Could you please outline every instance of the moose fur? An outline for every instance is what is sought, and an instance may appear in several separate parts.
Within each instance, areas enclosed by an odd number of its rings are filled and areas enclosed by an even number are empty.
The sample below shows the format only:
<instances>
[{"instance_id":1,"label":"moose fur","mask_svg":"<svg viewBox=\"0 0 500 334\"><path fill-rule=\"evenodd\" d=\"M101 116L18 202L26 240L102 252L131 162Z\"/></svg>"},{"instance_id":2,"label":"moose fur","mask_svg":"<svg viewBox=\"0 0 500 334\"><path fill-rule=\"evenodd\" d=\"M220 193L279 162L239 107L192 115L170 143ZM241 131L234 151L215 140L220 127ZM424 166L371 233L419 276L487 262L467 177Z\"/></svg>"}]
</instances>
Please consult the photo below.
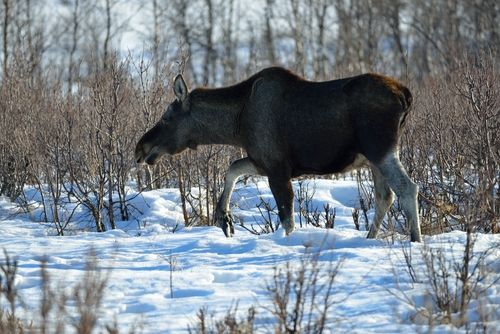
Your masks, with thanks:
<instances>
[{"instance_id":1,"label":"moose fur","mask_svg":"<svg viewBox=\"0 0 500 334\"><path fill-rule=\"evenodd\" d=\"M308 81L282 68L274 67L262 70L244 81L232 86L212 89L200 88L190 91L180 74L174 80L174 92L177 99L169 105L161 120L141 138L136 147L135 155L138 163L145 162L152 165L164 153L173 154L205 144L225 144L238 146L246 149L247 157L233 162L227 172L224 189L216 209L216 221L228 237L234 233L233 221L229 207L230 197L238 177L248 174L266 176L278 207L280 221L287 234L294 230L292 178L307 174L325 174L340 173L365 166L371 168L374 182L376 204L374 221L368 234L368 238L375 238L384 216L394 199L395 192L409 222L411 241L421 241L417 202L418 187L409 178L399 160L399 139L404 121L413 99L409 89L389 77L371 73L343 79L321 82Z\"/></svg>"}]
</instances>

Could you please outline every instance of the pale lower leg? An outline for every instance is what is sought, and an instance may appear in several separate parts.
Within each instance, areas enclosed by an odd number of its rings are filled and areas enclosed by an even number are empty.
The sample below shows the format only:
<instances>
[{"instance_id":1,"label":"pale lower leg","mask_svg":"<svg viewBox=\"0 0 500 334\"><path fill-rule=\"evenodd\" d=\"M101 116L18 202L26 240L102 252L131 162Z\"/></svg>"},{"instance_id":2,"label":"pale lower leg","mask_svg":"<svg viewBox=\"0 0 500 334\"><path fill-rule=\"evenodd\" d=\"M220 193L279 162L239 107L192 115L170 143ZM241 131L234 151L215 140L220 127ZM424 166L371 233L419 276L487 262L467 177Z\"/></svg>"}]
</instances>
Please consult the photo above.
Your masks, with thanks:
<instances>
[{"instance_id":1,"label":"pale lower leg","mask_svg":"<svg viewBox=\"0 0 500 334\"><path fill-rule=\"evenodd\" d=\"M230 205L230 198L238 178L243 175L259 175L260 173L252 162L248 158L245 158L234 161L229 168L225 178L224 188L217 204L215 215L215 221L223 230L225 235L229 237L234 233L234 228L231 217L229 203Z\"/></svg>"},{"instance_id":2,"label":"pale lower leg","mask_svg":"<svg viewBox=\"0 0 500 334\"><path fill-rule=\"evenodd\" d=\"M384 218L389 208L392 204L394 200L394 194L385 181L383 176L380 172L376 166L372 166L372 174L374 183L375 199L375 214L374 219L367 237L371 239L376 237L379 229Z\"/></svg>"},{"instance_id":3,"label":"pale lower leg","mask_svg":"<svg viewBox=\"0 0 500 334\"><path fill-rule=\"evenodd\" d=\"M381 163L377 165L381 173L390 187L396 194L405 214L410 226L410 236L412 242L420 242L421 240L420 222L419 222L417 197L418 195L418 186L409 178L396 153L392 153L385 158Z\"/></svg>"}]
</instances>

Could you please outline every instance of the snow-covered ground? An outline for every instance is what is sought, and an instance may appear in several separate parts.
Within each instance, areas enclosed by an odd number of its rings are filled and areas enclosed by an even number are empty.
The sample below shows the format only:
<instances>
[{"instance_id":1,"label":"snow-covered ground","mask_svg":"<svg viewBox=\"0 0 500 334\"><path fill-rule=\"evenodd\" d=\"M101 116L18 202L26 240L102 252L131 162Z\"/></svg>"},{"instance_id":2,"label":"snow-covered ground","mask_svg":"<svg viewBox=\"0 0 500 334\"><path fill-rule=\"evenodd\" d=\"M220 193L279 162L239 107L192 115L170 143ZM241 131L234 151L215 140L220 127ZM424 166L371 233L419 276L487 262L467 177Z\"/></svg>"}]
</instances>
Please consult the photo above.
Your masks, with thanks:
<instances>
[{"instance_id":1,"label":"snow-covered ground","mask_svg":"<svg viewBox=\"0 0 500 334\"><path fill-rule=\"evenodd\" d=\"M64 237L54 236L51 226L34 221L33 215L22 214L14 215L15 207L4 199L0 199L0 246L19 262L17 286L27 311L37 309L41 293L40 260L47 256L47 267L53 283L68 288L80 281L85 267L85 260L90 249L94 249L102 269L110 275L99 321L101 325L114 323L115 318L123 332L135 325L144 333L181 333L194 324L197 311L204 306L221 318L230 306L238 302L238 309L244 311L254 304L257 310L256 332L272 332L272 317L263 309L271 303L266 286L271 282L275 267L282 268L287 262L297 264L306 251L321 252L319 259L321 264L343 261L333 287L335 304L331 308L328 327L331 332L348 333L408 333L429 331L425 319L415 318L416 308L425 306L428 300L425 271L421 255L423 244L411 244L402 238L396 237L396 241L365 239L366 232L356 230L352 218L352 209L358 204L356 182L316 180L313 204L322 209L324 202L336 209L335 228L331 230L309 227L299 228L287 238L281 230L273 234L255 235L238 226L234 238L225 238L220 229L213 227L183 227L177 191L173 189L157 190L144 193L134 199L134 205L144 212L133 221L119 223L120 229L99 233L76 230ZM239 185L233 197L234 214L246 222L246 226L262 220L256 205L261 198L273 200L265 179ZM479 320L479 313L489 316L485 323L491 332L500 332L500 286L498 281L489 287L479 302L471 302L469 314L472 323ZM449 261L460 259L466 237L465 233L454 232L425 238L425 246L443 249ZM490 283L499 276L500 268L500 237L496 235L478 235L475 249L478 253L496 246L487 257L485 270ZM403 251L412 253L412 264L420 282L414 283L408 273ZM434 327L434 332L466 332L446 325Z\"/></svg>"}]
</instances>

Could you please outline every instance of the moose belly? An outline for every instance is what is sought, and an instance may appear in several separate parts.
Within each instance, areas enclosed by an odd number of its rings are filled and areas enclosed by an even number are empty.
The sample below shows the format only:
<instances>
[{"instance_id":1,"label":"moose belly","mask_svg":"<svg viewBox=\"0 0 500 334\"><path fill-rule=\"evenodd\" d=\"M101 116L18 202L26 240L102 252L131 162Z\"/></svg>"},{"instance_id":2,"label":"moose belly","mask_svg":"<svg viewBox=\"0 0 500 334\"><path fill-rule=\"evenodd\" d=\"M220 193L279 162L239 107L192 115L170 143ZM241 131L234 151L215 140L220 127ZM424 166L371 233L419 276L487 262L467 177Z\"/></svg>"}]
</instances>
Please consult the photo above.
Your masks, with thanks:
<instances>
[{"instance_id":1,"label":"moose belly","mask_svg":"<svg viewBox=\"0 0 500 334\"><path fill-rule=\"evenodd\" d=\"M356 154L353 161L349 164L345 166L342 170L333 173L345 173L354 170L369 166L368 165L368 161L364 155L360 154Z\"/></svg>"},{"instance_id":2,"label":"moose belly","mask_svg":"<svg viewBox=\"0 0 500 334\"><path fill-rule=\"evenodd\" d=\"M306 174L324 175L325 174L337 174L344 173L364 167L368 166L368 161L362 154L356 153L351 153L344 155L338 155L332 159L320 159L317 156L315 159L305 160L299 163L295 160L293 171L293 177L297 177Z\"/></svg>"}]
</instances>

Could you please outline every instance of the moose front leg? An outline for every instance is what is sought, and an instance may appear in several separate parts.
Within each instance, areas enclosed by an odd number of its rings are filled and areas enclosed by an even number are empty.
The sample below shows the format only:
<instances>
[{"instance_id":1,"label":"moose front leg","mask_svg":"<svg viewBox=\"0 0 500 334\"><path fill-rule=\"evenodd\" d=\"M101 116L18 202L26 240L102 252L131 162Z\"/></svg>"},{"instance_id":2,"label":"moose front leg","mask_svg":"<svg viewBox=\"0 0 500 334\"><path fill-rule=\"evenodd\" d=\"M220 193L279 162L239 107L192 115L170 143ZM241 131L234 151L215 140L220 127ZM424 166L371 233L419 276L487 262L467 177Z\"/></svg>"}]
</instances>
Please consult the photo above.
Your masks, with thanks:
<instances>
[{"instance_id":1,"label":"moose front leg","mask_svg":"<svg viewBox=\"0 0 500 334\"><path fill-rule=\"evenodd\" d=\"M280 221L287 235L288 235L294 230L293 205L293 195L294 197L292 186L290 179L282 177L273 177L269 176L269 184L277 205Z\"/></svg>"},{"instance_id":2,"label":"moose front leg","mask_svg":"<svg viewBox=\"0 0 500 334\"><path fill-rule=\"evenodd\" d=\"M234 234L234 226L233 222L234 220L230 211L230 198L237 180L240 176L247 175L260 175L259 171L251 161L247 158L243 158L233 162L229 168L225 178L225 182L223 191L218 201L215 213L215 221L218 226L221 227L227 238Z\"/></svg>"}]
</instances>

